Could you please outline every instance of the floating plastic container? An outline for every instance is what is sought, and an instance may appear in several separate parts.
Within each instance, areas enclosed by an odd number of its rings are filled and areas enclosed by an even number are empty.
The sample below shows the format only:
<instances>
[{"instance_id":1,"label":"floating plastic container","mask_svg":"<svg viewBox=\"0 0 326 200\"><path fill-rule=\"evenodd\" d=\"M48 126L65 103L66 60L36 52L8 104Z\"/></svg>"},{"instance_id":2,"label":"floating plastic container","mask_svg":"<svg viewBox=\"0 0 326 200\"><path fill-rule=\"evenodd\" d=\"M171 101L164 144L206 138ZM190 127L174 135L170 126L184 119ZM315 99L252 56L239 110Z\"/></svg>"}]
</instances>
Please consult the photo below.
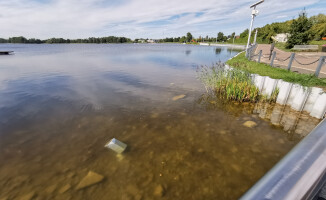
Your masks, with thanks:
<instances>
[{"instance_id":1,"label":"floating plastic container","mask_svg":"<svg viewBox=\"0 0 326 200\"><path fill-rule=\"evenodd\" d=\"M120 154L126 149L127 145L124 143L114 138L112 139L104 146L114 151L119 154Z\"/></svg>"}]
</instances>

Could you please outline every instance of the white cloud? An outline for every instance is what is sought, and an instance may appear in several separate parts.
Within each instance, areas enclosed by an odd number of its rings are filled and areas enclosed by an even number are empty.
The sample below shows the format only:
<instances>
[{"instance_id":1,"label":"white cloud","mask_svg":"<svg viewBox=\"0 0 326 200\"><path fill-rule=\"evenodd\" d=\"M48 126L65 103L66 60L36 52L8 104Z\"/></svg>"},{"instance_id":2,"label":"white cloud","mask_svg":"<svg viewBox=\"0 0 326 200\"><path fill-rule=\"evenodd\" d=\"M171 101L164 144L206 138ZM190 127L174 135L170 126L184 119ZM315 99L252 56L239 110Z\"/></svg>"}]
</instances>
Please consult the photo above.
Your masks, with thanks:
<instances>
[{"instance_id":1,"label":"white cloud","mask_svg":"<svg viewBox=\"0 0 326 200\"><path fill-rule=\"evenodd\" d=\"M131 37L132 38L138 37L159 38L184 35L188 31L192 32L195 36L202 35L215 35L219 30L228 33L235 31L238 32L249 26L250 14L249 6L256 1L249 0L242 0L241 2L234 0L207 0L203 2L199 1L179 0L168 1L146 0L112 0L110 1L100 0L0 0L0 8L1 12L0 21L1 32L0 37L7 38L11 36L17 36L21 35L29 38L34 37L43 39L51 37L80 38L93 36L98 37L111 35ZM298 11L303 8L323 3L321 0L296 0L294 4L293 1L275 0L266 0L259 8L261 14L256 21L256 25L263 25L266 23L270 23L278 19L282 20L289 19L297 15ZM309 14L316 14L323 11L317 7L307 9ZM174 17L176 15L180 15L180 18ZM152 21L160 21L156 24Z\"/></svg>"}]
</instances>

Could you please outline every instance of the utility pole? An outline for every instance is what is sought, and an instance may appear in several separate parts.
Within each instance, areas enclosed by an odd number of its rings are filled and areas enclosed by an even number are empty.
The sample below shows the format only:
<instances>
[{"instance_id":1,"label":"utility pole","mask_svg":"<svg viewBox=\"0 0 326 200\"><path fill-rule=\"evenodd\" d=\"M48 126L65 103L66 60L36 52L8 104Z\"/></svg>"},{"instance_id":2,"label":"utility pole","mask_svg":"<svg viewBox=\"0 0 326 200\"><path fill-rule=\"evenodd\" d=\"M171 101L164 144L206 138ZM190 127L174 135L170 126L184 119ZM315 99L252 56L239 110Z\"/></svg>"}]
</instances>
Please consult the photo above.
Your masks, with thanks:
<instances>
[{"instance_id":1,"label":"utility pole","mask_svg":"<svg viewBox=\"0 0 326 200\"><path fill-rule=\"evenodd\" d=\"M246 53L249 53L247 52L249 47L251 36L252 29L253 25L254 19L258 14L259 13L257 9L256 11L256 6L264 2L264 0L262 0L256 3L249 7L252 8L253 8L252 13L251 22L248 35L248 40L246 48Z\"/></svg>"}]
</instances>

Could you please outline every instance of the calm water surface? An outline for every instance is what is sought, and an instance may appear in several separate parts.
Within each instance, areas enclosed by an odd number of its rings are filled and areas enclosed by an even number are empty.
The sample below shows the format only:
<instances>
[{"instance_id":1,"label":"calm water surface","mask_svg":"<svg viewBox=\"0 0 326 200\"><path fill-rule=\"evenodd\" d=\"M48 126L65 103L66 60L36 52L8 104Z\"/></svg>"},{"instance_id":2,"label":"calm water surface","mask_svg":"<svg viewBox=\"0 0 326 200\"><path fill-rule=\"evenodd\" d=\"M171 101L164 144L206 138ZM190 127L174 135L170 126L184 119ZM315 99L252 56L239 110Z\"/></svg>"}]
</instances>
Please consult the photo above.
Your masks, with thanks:
<instances>
[{"instance_id":1,"label":"calm water surface","mask_svg":"<svg viewBox=\"0 0 326 200\"><path fill-rule=\"evenodd\" d=\"M120 199L124 200L169 199L237 199L262 176L317 124L318 120L310 118L303 113L299 115L286 107L266 104L247 104L227 103L206 94L203 86L196 78L196 68L200 65L210 65L218 61L225 61L239 51L223 48L170 44L142 44L100 45L70 44L68 45L0 45L0 50L14 50L16 55L0 56L0 198L15 199L25 198L38 199ZM90 170L104 176L103 181L78 191L75 187ZM120 157L108 149L104 148L105 143L114 137L128 144L127 150ZM249 120L254 121L259 125L254 128L245 127L243 123ZM174 101L172 97L185 94L185 98Z\"/></svg>"}]
</instances>

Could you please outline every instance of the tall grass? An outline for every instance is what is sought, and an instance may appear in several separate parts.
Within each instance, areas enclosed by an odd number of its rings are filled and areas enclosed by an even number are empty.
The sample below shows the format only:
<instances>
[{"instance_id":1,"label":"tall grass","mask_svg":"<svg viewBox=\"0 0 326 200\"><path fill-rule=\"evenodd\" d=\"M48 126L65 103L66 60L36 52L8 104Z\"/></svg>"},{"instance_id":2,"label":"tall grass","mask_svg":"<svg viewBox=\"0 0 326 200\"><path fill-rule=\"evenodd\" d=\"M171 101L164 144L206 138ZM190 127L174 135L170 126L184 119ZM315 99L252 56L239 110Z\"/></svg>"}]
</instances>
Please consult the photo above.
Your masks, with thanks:
<instances>
[{"instance_id":1,"label":"tall grass","mask_svg":"<svg viewBox=\"0 0 326 200\"><path fill-rule=\"evenodd\" d=\"M207 92L214 92L219 96L226 99L234 101L243 102L257 102L260 98L259 90L252 82L250 73L237 69L227 69L224 64L220 62L211 67L202 66L197 70L198 78L202 81L206 88Z\"/></svg>"}]
</instances>

